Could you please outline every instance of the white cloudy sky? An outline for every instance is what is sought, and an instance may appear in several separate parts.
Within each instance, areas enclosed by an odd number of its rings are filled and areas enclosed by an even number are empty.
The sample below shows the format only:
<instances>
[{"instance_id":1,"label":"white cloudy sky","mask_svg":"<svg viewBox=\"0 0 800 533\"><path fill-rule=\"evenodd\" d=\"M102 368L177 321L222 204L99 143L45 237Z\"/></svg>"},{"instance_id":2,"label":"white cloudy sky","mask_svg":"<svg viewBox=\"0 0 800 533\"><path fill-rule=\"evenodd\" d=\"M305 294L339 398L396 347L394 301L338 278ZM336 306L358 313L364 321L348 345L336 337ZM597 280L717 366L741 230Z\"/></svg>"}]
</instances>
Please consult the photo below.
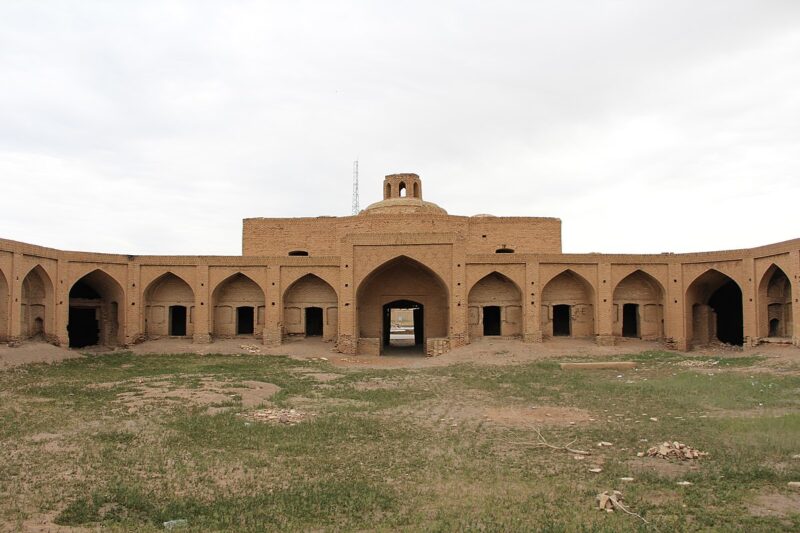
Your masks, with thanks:
<instances>
[{"instance_id":1,"label":"white cloudy sky","mask_svg":"<svg viewBox=\"0 0 800 533\"><path fill-rule=\"evenodd\" d=\"M349 215L353 159L360 159L361 207L379 199L383 174L414 171L423 177L425 197L460 215L484 214L561 217L564 252L675 252L746 247L800 237L800 1L458 1L349 2L333 1L3 1L0 6L0 237L61 248L141 254L240 254L242 217Z\"/></svg>"}]
</instances>

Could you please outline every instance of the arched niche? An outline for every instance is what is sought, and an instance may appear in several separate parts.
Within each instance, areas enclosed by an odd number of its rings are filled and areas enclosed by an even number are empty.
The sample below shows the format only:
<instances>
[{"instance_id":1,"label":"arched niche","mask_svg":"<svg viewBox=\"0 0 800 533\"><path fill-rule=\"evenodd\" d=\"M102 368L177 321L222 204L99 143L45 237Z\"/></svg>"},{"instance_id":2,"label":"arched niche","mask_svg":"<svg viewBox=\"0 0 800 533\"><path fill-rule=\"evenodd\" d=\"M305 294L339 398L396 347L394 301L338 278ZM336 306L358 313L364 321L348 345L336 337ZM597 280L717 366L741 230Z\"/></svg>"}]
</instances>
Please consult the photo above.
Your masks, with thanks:
<instances>
[{"instance_id":1,"label":"arched niche","mask_svg":"<svg viewBox=\"0 0 800 533\"><path fill-rule=\"evenodd\" d=\"M612 314L613 322L612 326L614 335L654 340L663 338L664 298L664 290L660 283L651 275L641 270L637 269L621 280L614 289Z\"/></svg>"},{"instance_id":2,"label":"arched niche","mask_svg":"<svg viewBox=\"0 0 800 533\"><path fill-rule=\"evenodd\" d=\"M580 337L594 335L594 291L587 280L572 270L567 269L550 280L545 286L542 293L541 325L543 333L550 336L561 336Z\"/></svg>"},{"instance_id":3,"label":"arched niche","mask_svg":"<svg viewBox=\"0 0 800 533\"><path fill-rule=\"evenodd\" d=\"M428 339L448 337L449 327L449 295L445 282L427 266L406 256L400 256L384 263L376 268L361 282L356 293L357 309L357 329L360 341L365 344L376 342L380 350L388 337L385 331L387 324L384 307L386 304L397 301L410 301L419 306L422 323L422 332L417 334L424 340L419 345L425 347Z\"/></svg>"},{"instance_id":4,"label":"arched niche","mask_svg":"<svg viewBox=\"0 0 800 533\"><path fill-rule=\"evenodd\" d=\"M9 336L9 324L10 302L10 295L8 282L2 270L0 270L0 341L7 341Z\"/></svg>"},{"instance_id":5,"label":"arched niche","mask_svg":"<svg viewBox=\"0 0 800 533\"><path fill-rule=\"evenodd\" d=\"M190 285L183 279L171 272L167 272L152 281L145 290L144 294L145 316L145 332L148 337L171 336L183 337L194 335L194 294Z\"/></svg>"},{"instance_id":6,"label":"arched niche","mask_svg":"<svg viewBox=\"0 0 800 533\"><path fill-rule=\"evenodd\" d=\"M522 334L522 301L520 288L510 279L499 272L491 272L478 281L470 290L468 297L468 317L470 338L477 338L485 336L518 336Z\"/></svg>"},{"instance_id":7,"label":"arched niche","mask_svg":"<svg viewBox=\"0 0 800 533\"><path fill-rule=\"evenodd\" d=\"M215 337L228 338L240 335L248 335L261 336L265 322L265 296L263 291L255 281L242 273L235 273L218 284L212 293L212 333Z\"/></svg>"},{"instance_id":8,"label":"arched niche","mask_svg":"<svg viewBox=\"0 0 800 533\"><path fill-rule=\"evenodd\" d=\"M44 340L52 340L54 336L54 288L50 277L40 264L29 271L23 280L21 291L21 334L23 338L34 338Z\"/></svg>"},{"instance_id":9,"label":"arched niche","mask_svg":"<svg viewBox=\"0 0 800 533\"><path fill-rule=\"evenodd\" d=\"M300 335L308 337L320 336L326 340L334 339L337 335L338 327L338 299L335 291L332 286L317 275L309 273L298 279L289 286L284 293L283 302L283 330L285 335Z\"/></svg>"},{"instance_id":10,"label":"arched niche","mask_svg":"<svg viewBox=\"0 0 800 533\"><path fill-rule=\"evenodd\" d=\"M758 314L759 318L758 331L759 337L785 338L793 338L793 315L791 282L783 270L773 263L766 271L762 277L758 287Z\"/></svg>"},{"instance_id":11,"label":"arched niche","mask_svg":"<svg viewBox=\"0 0 800 533\"><path fill-rule=\"evenodd\" d=\"M94 345L118 345L124 343L124 291L120 283L109 274L101 270L95 270L79 278L70 288L67 331L70 347L77 348Z\"/></svg>"},{"instance_id":12,"label":"arched niche","mask_svg":"<svg viewBox=\"0 0 800 533\"><path fill-rule=\"evenodd\" d=\"M743 345L743 309L741 288L734 279L714 269L709 269L694 280L687 289L685 300L686 304L686 334L692 345L702 345L714 342L721 342L734 345Z\"/></svg>"}]
</instances>

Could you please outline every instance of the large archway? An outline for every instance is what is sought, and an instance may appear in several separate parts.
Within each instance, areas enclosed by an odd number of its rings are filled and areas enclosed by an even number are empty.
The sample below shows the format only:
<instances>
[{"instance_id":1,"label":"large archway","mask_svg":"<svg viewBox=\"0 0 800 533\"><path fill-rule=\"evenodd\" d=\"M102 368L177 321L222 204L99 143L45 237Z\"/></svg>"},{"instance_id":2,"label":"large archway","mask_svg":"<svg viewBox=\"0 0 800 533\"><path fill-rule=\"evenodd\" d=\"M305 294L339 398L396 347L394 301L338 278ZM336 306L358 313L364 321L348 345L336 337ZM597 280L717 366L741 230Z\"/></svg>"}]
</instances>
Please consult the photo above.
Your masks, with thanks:
<instances>
[{"instance_id":1,"label":"large archway","mask_svg":"<svg viewBox=\"0 0 800 533\"><path fill-rule=\"evenodd\" d=\"M428 339L448 337L449 325L449 299L447 286L431 269L419 262L405 256L401 256L383 264L371 272L361 283L357 291L357 310L358 332L360 342L377 344L380 352L384 350L384 341L389 337L385 331L385 305L397 301L408 301L420 306L425 310L421 319L422 338L417 346L418 351L425 352Z\"/></svg>"},{"instance_id":2,"label":"large archway","mask_svg":"<svg viewBox=\"0 0 800 533\"><path fill-rule=\"evenodd\" d=\"M730 277L714 269L707 271L692 282L688 288L686 296L687 336L691 341L693 345L701 345L716 341L734 345L743 345L743 319L742 292L738 284Z\"/></svg>"},{"instance_id":3,"label":"large archway","mask_svg":"<svg viewBox=\"0 0 800 533\"><path fill-rule=\"evenodd\" d=\"M587 280L571 270L566 270L547 282L542 293L542 309L541 320L542 330L545 335L578 337L594 335L594 292Z\"/></svg>"},{"instance_id":4,"label":"large archway","mask_svg":"<svg viewBox=\"0 0 800 533\"><path fill-rule=\"evenodd\" d=\"M215 288L212 294L213 318L212 333L215 337L228 338L240 335L250 335L261 336L265 321L265 298L263 290L249 277L241 273L236 273L223 281Z\"/></svg>"},{"instance_id":5,"label":"large archway","mask_svg":"<svg viewBox=\"0 0 800 533\"><path fill-rule=\"evenodd\" d=\"M759 324L758 329L760 337L786 338L793 338L793 317L791 281L781 268L773 264L767 270L764 274L759 285L758 297Z\"/></svg>"},{"instance_id":6,"label":"large archway","mask_svg":"<svg viewBox=\"0 0 800 533\"><path fill-rule=\"evenodd\" d=\"M54 313L54 291L52 282L46 271L38 264L23 279L21 294L21 323L22 329L21 334L23 338L37 338L48 341L53 335L54 329L53 321Z\"/></svg>"},{"instance_id":7,"label":"large archway","mask_svg":"<svg viewBox=\"0 0 800 533\"><path fill-rule=\"evenodd\" d=\"M321 278L313 274L307 274L290 285L284 293L283 304L283 329L285 335L295 335L309 337L321 336L325 341L337 337L338 323L338 299L334 288Z\"/></svg>"},{"instance_id":8,"label":"large archway","mask_svg":"<svg viewBox=\"0 0 800 533\"><path fill-rule=\"evenodd\" d=\"M8 340L8 318L10 310L9 287L5 276L1 270L0 273L0 341L4 341Z\"/></svg>"},{"instance_id":9,"label":"large archway","mask_svg":"<svg viewBox=\"0 0 800 533\"><path fill-rule=\"evenodd\" d=\"M650 275L640 270L635 270L619 282L614 290L613 297L613 335L655 340L663 337L663 319L664 291L660 283Z\"/></svg>"},{"instance_id":10,"label":"large archway","mask_svg":"<svg viewBox=\"0 0 800 533\"><path fill-rule=\"evenodd\" d=\"M468 296L469 330L470 338L478 338L484 336L518 336L522 334L522 313L521 292L517 285L509 278L497 272L493 272L481 278L471 289Z\"/></svg>"},{"instance_id":11,"label":"large archway","mask_svg":"<svg viewBox=\"0 0 800 533\"><path fill-rule=\"evenodd\" d=\"M145 332L148 337L171 336L192 336L194 331L193 311L195 298L193 291L187 282L171 272L167 272L156 279L147 287L144 294L145 310Z\"/></svg>"},{"instance_id":12,"label":"large archway","mask_svg":"<svg viewBox=\"0 0 800 533\"><path fill-rule=\"evenodd\" d=\"M74 283L69 292L69 311L67 328L69 341L69 346L77 348L94 345L115 345L124 343L124 335L122 325L124 321L121 316L124 300L124 292L120 284L108 274L100 270L95 270L84 276Z\"/></svg>"}]
</instances>

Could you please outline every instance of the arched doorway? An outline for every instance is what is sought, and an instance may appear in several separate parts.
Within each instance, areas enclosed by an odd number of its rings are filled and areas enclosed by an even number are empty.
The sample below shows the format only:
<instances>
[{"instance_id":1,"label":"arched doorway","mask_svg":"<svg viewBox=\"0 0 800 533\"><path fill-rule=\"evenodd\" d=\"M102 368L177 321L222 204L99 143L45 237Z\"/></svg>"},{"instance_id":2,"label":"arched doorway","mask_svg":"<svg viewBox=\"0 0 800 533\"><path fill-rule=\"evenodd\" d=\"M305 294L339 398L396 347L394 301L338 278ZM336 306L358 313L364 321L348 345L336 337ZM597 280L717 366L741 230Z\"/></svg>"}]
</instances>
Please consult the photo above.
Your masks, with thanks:
<instances>
[{"instance_id":1,"label":"arched doorway","mask_svg":"<svg viewBox=\"0 0 800 533\"><path fill-rule=\"evenodd\" d=\"M468 296L469 330L470 338L478 338L484 336L518 336L522 334L522 315L521 292L517 285L509 278L497 272L493 272L481 278L471 289Z\"/></svg>"},{"instance_id":2,"label":"arched doorway","mask_svg":"<svg viewBox=\"0 0 800 533\"><path fill-rule=\"evenodd\" d=\"M361 283L357 291L357 314L359 342L365 345L376 345L378 353L383 353L386 347L390 347L387 341L391 335L387 334L386 309L398 309L396 302L400 302L409 309L418 309L414 322L415 340L414 347L418 353L425 353L428 340L435 338L444 338L448 337L449 319L448 290L444 282L431 269L419 262L405 256L400 256L383 264L371 272Z\"/></svg>"},{"instance_id":3,"label":"arched doorway","mask_svg":"<svg viewBox=\"0 0 800 533\"><path fill-rule=\"evenodd\" d=\"M338 324L338 300L336 292L331 285L318 276L311 274L306 274L288 287L284 294L283 303L283 327L284 335L294 335L308 337L321 337L325 340L333 339L337 336Z\"/></svg>"},{"instance_id":4,"label":"arched doorway","mask_svg":"<svg viewBox=\"0 0 800 533\"><path fill-rule=\"evenodd\" d=\"M687 338L691 339L693 345L701 345L716 341L734 345L743 345L743 319L742 292L738 284L730 277L714 269L706 272L693 281L687 290L686 300L687 310Z\"/></svg>"},{"instance_id":5,"label":"arched doorway","mask_svg":"<svg viewBox=\"0 0 800 533\"><path fill-rule=\"evenodd\" d=\"M23 338L36 338L48 341L53 332L53 309L54 291L51 279L41 266L37 264L25 277L22 284L21 297L21 317L22 329L21 334Z\"/></svg>"},{"instance_id":6,"label":"arched doorway","mask_svg":"<svg viewBox=\"0 0 800 533\"><path fill-rule=\"evenodd\" d=\"M69 312L67 329L70 347L82 347L96 345L116 345L124 342L121 325L125 322L120 317L124 294L122 287L116 280L106 273L100 270L95 270L76 281L71 288L69 294Z\"/></svg>"},{"instance_id":7,"label":"arched doorway","mask_svg":"<svg viewBox=\"0 0 800 533\"><path fill-rule=\"evenodd\" d=\"M594 292L590 284L582 277L571 270L566 270L547 282L542 293L542 307L541 320L542 330L545 335L578 337L594 335L594 311L593 306Z\"/></svg>"},{"instance_id":8,"label":"arched doorway","mask_svg":"<svg viewBox=\"0 0 800 533\"><path fill-rule=\"evenodd\" d=\"M183 337L193 335L194 329L193 319L194 293L188 283L171 272L167 272L151 282L144 293L145 309L145 332L148 337L171 336Z\"/></svg>"},{"instance_id":9,"label":"arched doorway","mask_svg":"<svg viewBox=\"0 0 800 533\"><path fill-rule=\"evenodd\" d=\"M791 282L783 270L779 267L773 264L767 270L763 276L758 288L759 324L759 337L791 338L793 334L793 318Z\"/></svg>"},{"instance_id":10,"label":"arched doorway","mask_svg":"<svg viewBox=\"0 0 800 533\"><path fill-rule=\"evenodd\" d=\"M664 291L660 283L650 275L640 270L636 270L619 282L613 293L613 335L653 340L663 338L663 307Z\"/></svg>"},{"instance_id":11,"label":"arched doorway","mask_svg":"<svg viewBox=\"0 0 800 533\"><path fill-rule=\"evenodd\" d=\"M400 354L411 351L416 352L424 350L423 346L425 337L424 326L424 305L418 302L407 300L396 300L383 305L383 311L382 344L384 353L395 353Z\"/></svg>"},{"instance_id":12,"label":"arched doorway","mask_svg":"<svg viewBox=\"0 0 800 533\"><path fill-rule=\"evenodd\" d=\"M4 341L8 340L9 333L8 329L9 325L8 318L10 310L10 304L8 283L5 276L1 270L0 273L0 341Z\"/></svg>"},{"instance_id":13,"label":"arched doorway","mask_svg":"<svg viewBox=\"0 0 800 533\"><path fill-rule=\"evenodd\" d=\"M215 288L212 294L213 318L212 334L216 337L223 338L228 338L240 335L251 335L260 336L264 326L265 298L263 290L249 277L241 273L236 273L223 281Z\"/></svg>"}]
</instances>

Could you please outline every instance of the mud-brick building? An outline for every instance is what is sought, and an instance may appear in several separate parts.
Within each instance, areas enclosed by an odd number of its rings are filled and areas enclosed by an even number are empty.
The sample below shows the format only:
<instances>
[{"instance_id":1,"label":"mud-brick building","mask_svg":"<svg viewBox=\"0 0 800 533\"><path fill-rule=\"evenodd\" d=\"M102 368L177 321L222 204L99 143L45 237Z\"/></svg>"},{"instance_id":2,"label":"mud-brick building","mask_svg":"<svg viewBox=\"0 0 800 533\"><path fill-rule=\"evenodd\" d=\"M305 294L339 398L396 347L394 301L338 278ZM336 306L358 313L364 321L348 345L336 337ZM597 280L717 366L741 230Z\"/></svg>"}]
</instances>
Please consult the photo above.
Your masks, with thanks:
<instances>
[{"instance_id":1,"label":"mud-brick building","mask_svg":"<svg viewBox=\"0 0 800 533\"><path fill-rule=\"evenodd\" d=\"M561 220L535 217L452 216L435 204L423 200L422 182L416 174L398 174L385 177L382 200L369 206L356 216L281 219L259 218L243 220L243 256L133 256L64 251L0 239L0 339L14 341L35 337L77 347L95 344L122 345L160 336L186 336L201 344L233 336L262 338L265 344L279 344L289 336L320 336L335 342L342 353L381 354L390 346L391 309L408 309L413 321L413 347L432 356L484 336L516 337L525 342L545 342L557 336L594 337L599 344L610 344L620 337L660 338L682 350L713 341L752 345L762 342L800 343L800 239L750 249L683 254L631 255L561 253Z\"/></svg>"}]
</instances>

